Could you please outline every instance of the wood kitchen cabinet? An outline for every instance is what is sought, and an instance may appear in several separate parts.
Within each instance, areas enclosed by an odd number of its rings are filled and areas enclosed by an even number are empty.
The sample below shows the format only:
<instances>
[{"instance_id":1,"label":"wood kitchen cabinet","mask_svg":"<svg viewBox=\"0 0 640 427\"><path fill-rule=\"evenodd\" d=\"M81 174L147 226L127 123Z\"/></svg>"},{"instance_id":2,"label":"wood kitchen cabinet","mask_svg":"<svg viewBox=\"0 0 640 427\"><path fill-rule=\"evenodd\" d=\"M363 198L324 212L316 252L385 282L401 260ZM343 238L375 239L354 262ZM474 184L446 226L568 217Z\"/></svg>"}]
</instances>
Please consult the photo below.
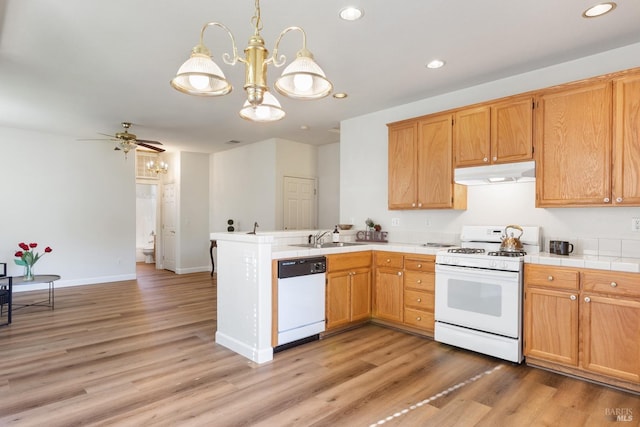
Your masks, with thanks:
<instances>
[{"instance_id":1,"label":"wood kitchen cabinet","mask_svg":"<svg viewBox=\"0 0 640 427\"><path fill-rule=\"evenodd\" d=\"M404 323L409 326L418 328L425 331L432 336L434 332L435 276L435 256L429 255L415 255L405 255L404 262L403 300L404 306Z\"/></svg>"},{"instance_id":2,"label":"wood kitchen cabinet","mask_svg":"<svg viewBox=\"0 0 640 427\"><path fill-rule=\"evenodd\" d=\"M536 207L544 207L610 205L612 196L612 173L611 164L612 142L612 84L610 80L606 80L573 85L543 94L539 98L536 114L536 159Z\"/></svg>"},{"instance_id":3,"label":"wood kitchen cabinet","mask_svg":"<svg viewBox=\"0 0 640 427\"><path fill-rule=\"evenodd\" d=\"M579 304L578 300L579 288L579 274L577 270L527 264L525 268L524 278L525 288L524 315L524 351L526 357L535 357L572 366L578 367L578 340Z\"/></svg>"},{"instance_id":4,"label":"wood kitchen cabinet","mask_svg":"<svg viewBox=\"0 0 640 427\"><path fill-rule=\"evenodd\" d=\"M640 72L636 72L613 80L613 99L614 117L613 140L614 147L613 158L613 181L612 204L626 206L640 206Z\"/></svg>"},{"instance_id":5,"label":"wood kitchen cabinet","mask_svg":"<svg viewBox=\"0 0 640 427\"><path fill-rule=\"evenodd\" d=\"M583 338L581 353L581 364L584 369L600 374L640 384L640 274L603 271L585 271L581 273L582 291L580 305L581 315L580 322Z\"/></svg>"},{"instance_id":6,"label":"wood kitchen cabinet","mask_svg":"<svg viewBox=\"0 0 640 427\"><path fill-rule=\"evenodd\" d=\"M403 274L404 258L401 253L387 252L379 252L374 252L375 282L373 300L373 317L375 318L397 322L403 322Z\"/></svg>"},{"instance_id":7,"label":"wood kitchen cabinet","mask_svg":"<svg viewBox=\"0 0 640 427\"><path fill-rule=\"evenodd\" d=\"M557 370L640 392L640 274L535 265L525 265L525 316L524 320L525 342L525 354L528 364Z\"/></svg>"},{"instance_id":8,"label":"wood kitchen cabinet","mask_svg":"<svg viewBox=\"0 0 640 427\"><path fill-rule=\"evenodd\" d=\"M371 317L371 251L343 254L327 255L326 314L326 326L328 330L367 320Z\"/></svg>"},{"instance_id":9,"label":"wood kitchen cabinet","mask_svg":"<svg viewBox=\"0 0 640 427\"><path fill-rule=\"evenodd\" d=\"M443 208L466 209L466 187L453 183L452 155L452 114L441 114L395 123L389 125L388 156L388 209L428 209Z\"/></svg>"},{"instance_id":10,"label":"wood kitchen cabinet","mask_svg":"<svg viewBox=\"0 0 640 427\"><path fill-rule=\"evenodd\" d=\"M478 166L531 160L533 156L533 96L518 96L479 106L459 110L455 112L453 132L454 160L455 167Z\"/></svg>"}]
</instances>

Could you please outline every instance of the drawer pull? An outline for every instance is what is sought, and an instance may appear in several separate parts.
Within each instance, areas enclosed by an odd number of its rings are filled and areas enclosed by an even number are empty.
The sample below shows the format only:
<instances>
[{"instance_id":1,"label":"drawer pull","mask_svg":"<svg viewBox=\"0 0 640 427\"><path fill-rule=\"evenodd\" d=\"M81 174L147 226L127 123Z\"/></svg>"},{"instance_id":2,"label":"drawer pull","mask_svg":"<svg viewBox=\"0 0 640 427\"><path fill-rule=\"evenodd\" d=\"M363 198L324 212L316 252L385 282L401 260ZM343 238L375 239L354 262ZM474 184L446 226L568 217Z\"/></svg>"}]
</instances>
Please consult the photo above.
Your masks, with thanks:
<instances>
[{"instance_id":1,"label":"drawer pull","mask_svg":"<svg viewBox=\"0 0 640 427\"><path fill-rule=\"evenodd\" d=\"M421 302L421 298L417 298L417 302Z\"/></svg>"},{"instance_id":2,"label":"drawer pull","mask_svg":"<svg viewBox=\"0 0 640 427\"><path fill-rule=\"evenodd\" d=\"M571 295L570 298L570 300L575 301L577 298L577 296L575 295Z\"/></svg>"},{"instance_id":3,"label":"drawer pull","mask_svg":"<svg viewBox=\"0 0 640 427\"><path fill-rule=\"evenodd\" d=\"M614 288L617 287L617 283L615 282L611 282L610 286Z\"/></svg>"},{"instance_id":4,"label":"drawer pull","mask_svg":"<svg viewBox=\"0 0 640 427\"><path fill-rule=\"evenodd\" d=\"M421 321L422 320L420 316L419 315L416 319L417 321Z\"/></svg>"},{"instance_id":5,"label":"drawer pull","mask_svg":"<svg viewBox=\"0 0 640 427\"><path fill-rule=\"evenodd\" d=\"M422 264L417 264L417 268L422 268Z\"/></svg>"},{"instance_id":6,"label":"drawer pull","mask_svg":"<svg viewBox=\"0 0 640 427\"><path fill-rule=\"evenodd\" d=\"M547 277L548 282L549 281L553 281L554 279L554 277L550 275Z\"/></svg>"},{"instance_id":7,"label":"drawer pull","mask_svg":"<svg viewBox=\"0 0 640 427\"><path fill-rule=\"evenodd\" d=\"M386 263L390 263L391 261L388 257L386 260Z\"/></svg>"},{"instance_id":8,"label":"drawer pull","mask_svg":"<svg viewBox=\"0 0 640 427\"><path fill-rule=\"evenodd\" d=\"M584 300L585 302L589 303L591 301L590 297L585 297Z\"/></svg>"},{"instance_id":9,"label":"drawer pull","mask_svg":"<svg viewBox=\"0 0 640 427\"><path fill-rule=\"evenodd\" d=\"M417 281L417 284L421 284L422 282L421 278L420 280L419 278Z\"/></svg>"}]
</instances>

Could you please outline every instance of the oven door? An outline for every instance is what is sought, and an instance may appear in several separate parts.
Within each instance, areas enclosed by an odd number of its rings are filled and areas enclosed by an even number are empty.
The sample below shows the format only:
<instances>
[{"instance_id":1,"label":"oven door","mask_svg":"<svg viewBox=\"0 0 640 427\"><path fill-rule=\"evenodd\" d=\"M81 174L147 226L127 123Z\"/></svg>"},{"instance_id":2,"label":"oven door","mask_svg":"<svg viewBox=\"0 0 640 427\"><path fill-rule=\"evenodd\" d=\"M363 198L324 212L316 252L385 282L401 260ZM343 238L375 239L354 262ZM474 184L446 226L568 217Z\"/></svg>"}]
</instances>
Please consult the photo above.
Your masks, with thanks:
<instances>
[{"instance_id":1,"label":"oven door","mask_svg":"<svg viewBox=\"0 0 640 427\"><path fill-rule=\"evenodd\" d=\"M522 290L520 272L498 271L456 266L436 265L435 270L436 281L435 288L435 322L442 322L514 338L519 338L521 333L521 314Z\"/></svg>"}]
</instances>

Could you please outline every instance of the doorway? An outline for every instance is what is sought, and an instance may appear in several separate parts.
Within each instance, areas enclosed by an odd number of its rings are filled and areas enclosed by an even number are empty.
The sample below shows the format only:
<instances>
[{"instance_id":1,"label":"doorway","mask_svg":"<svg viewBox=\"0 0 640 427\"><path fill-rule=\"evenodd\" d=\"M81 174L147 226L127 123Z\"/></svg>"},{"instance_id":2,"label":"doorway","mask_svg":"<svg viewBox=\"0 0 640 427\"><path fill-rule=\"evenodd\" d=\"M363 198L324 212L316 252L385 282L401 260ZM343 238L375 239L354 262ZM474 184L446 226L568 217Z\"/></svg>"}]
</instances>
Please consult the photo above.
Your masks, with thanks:
<instances>
[{"instance_id":1,"label":"doorway","mask_svg":"<svg viewBox=\"0 0 640 427\"><path fill-rule=\"evenodd\" d=\"M284 181L283 197L284 201L283 218L283 226L284 230L296 230L313 229L317 228L317 201L316 179L284 176L283 183Z\"/></svg>"},{"instance_id":2,"label":"doorway","mask_svg":"<svg viewBox=\"0 0 640 427\"><path fill-rule=\"evenodd\" d=\"M157 228L158 208L158 185L154 183L136 183L136 262L155 263L155 256Z\"/></svg>"}]
</instances>

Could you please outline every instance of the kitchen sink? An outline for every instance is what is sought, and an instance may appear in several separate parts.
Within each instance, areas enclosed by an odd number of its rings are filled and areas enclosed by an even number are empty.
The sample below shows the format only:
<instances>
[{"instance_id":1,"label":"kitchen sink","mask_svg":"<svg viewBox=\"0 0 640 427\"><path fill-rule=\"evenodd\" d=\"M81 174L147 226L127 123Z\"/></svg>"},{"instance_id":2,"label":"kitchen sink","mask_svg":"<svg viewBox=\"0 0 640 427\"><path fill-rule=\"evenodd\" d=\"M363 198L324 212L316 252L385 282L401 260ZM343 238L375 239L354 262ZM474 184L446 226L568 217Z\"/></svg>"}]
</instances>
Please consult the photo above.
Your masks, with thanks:
<instances>
[{"instance_id":1,"label":"kitchen sink","mask_svg":"<svg viewBox=\"0 0 640 427\"><path fill-rule=\"evenodd\" d=\"M348 242L337 242L339 243L327 242L329 243L315 244L292 244L288 246L292 246L306 248L320 248L318 249L326 248L345 247L362 245L364 243Z\"/></svg>"}]
</instances>

